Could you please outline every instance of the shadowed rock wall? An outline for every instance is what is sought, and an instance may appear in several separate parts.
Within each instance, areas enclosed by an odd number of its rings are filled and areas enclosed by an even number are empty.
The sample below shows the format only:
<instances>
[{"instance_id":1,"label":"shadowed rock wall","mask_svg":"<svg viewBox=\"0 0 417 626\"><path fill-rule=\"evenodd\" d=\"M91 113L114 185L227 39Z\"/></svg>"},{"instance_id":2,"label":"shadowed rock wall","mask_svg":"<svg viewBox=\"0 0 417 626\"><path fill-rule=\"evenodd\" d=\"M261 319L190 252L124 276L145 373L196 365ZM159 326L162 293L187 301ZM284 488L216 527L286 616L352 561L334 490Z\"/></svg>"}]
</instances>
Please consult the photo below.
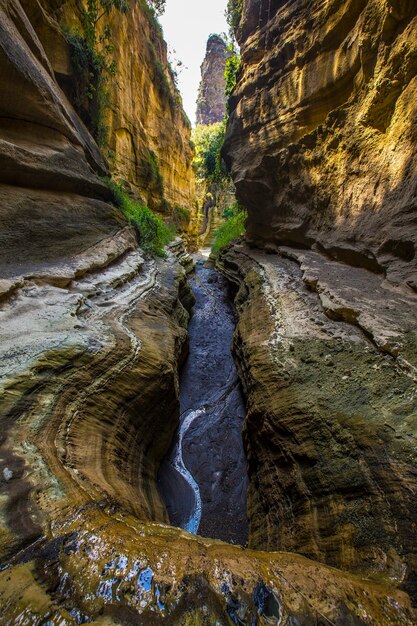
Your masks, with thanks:
<instances>
[{"instance_id":1,"label":"shadowed rock wall","mask_svg":"<svg viewBox=\"0 0 417 626\"><path fill-rule=\"evenodd\" d=\"M349 267L315 252L281 247L280 254L272 255L237 244L219 258L218 266L237 288L236 304L239 312L234 348L247 402L247 416L244 431L250 482L248 495L249 545L257 549L292 550L346 570L386 576L400 583L417 598L416 512L417 502L414 486L417 464L416 382L417 362L417 296L411 292L396 290L379 276L365 269Z\"/></svg>"},{"instance_id":2,"label":"shadowed rock wall","mask_svg":"<svg viewBox=\"0 0 417 626\"><path fill-rule=\"evenodd\" d=\"M315 245L337 259L385 273L394 280L416 286L415 268L417 186L416 188L417 5L412 1L394 2L390 0L332 0L328 2L309 0L245 0L237 36L241 46L242 66L237 87L231 101L231 114L224 152L236 186L238 199L248 210L248 235L253 242L261 245L265 242L288 243L309 247Z\"/></svg>"}]
</instances>

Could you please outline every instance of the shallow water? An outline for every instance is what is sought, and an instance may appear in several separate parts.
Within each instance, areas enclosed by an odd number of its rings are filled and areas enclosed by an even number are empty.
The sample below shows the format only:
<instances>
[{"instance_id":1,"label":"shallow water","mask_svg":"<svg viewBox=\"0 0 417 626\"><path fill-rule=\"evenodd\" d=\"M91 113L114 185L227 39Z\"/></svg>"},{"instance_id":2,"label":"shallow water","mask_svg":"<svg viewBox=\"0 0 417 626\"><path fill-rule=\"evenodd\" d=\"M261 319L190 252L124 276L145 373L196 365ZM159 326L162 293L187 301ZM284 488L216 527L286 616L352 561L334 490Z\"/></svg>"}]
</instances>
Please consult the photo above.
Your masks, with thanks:
<instances>
[{"instance_id":1,"label":"shallow water","mask_svg":"<svg viewBox=\"0 0 417 626\"><path fill-rule=\"evenodd\" d=\"M159 487L173 525L204 536L242 544L247 542L246 496L247 484L247 472L241 432L245 413L245 408L230 348L236 321L233 307L229 297L226 280L213 269L205 266L202 257L197 263L195 274L190 281L196 300L193 316L189 325L190 351L180 376L180 425L171 450L161 467L159 474Z\"/></svg>"}]
</instances>

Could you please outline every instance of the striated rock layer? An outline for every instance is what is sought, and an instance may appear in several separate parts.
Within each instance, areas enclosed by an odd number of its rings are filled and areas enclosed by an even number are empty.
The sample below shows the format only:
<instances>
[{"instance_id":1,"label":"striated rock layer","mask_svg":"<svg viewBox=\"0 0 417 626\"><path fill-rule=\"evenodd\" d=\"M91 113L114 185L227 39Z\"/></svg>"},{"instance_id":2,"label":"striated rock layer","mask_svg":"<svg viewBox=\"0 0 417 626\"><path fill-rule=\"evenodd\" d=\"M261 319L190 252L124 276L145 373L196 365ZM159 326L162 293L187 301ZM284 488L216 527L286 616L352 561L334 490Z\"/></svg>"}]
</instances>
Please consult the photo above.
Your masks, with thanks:
<instances>
[{"instance_id":1,"label":"striated rock layer","mask_svg":"<svg viewBox=\"0 0 417 626\"><path fill-rule=\"evenodd\" d=\"M106 85L108 105L103 121L106 137L102 148L112 174L127 186L153 209L170 213L177 205L194 212L194 172L192 167L193 149L190 142L191 126L184 112L180 95L174 83L167 61L167 48L160 27L145 8L145 0L133 2L126 15L115 10L98 24L98 29L110 28L113 49L109 59L114 65L115 75ZM82 32L80 17L80 3L75 0L44 0L40 1L22 0L23 5L41 43L48 61L57 81L71 100L75 100L75 88L77 77L71 59L71 51L60 25L64 25L72 33Z\"/></svg>"},{"instance_id":2,"label":"striated rock layer","mask_svg":"<svg viewBox=\"0 0 417 626\"><path fill-rule=\"evenodd\" d=\"M236 286L239 320L234 342L234 348L248 404L244 436L248 459L250 483L248 505L250 527L249 546L260 549L294 551L334 566L398 582L416 598L417 592L416 516L417 434L417 349L417 298L413 293L396 288L368 270L350 267L327 259L318 253L283 247L275 257L240 245L224 253L218 262L219 267Z\"/></svg>"},{"instance_id":3,"label":"striated rock layer","mask_svg":"<svg viewBox=\"0 0 417 626\"><path fill-rule=\"evenodd\" d=\"M163 524L167 519L156 485L156 472L178 422L178 369L186 353L188 312L192 304L185 273L191 262L177 240L164 261L147 258L138 247L134 231L108 202L109 192L98 176L109 172L99 150L56 80L65 75L66 59L61 31L47 10L47 2L0 0L0 433L0 623L5 624L102 624L157 624L194 625L283 623L396 624L412 625L416 619L407 596L393 585L364 580L295 555L260 553L197 538ZM399 367L413 366L409 353L396 339ZM390 558L396 564L408 563L398 547ZM335 314L344 314L346 307L340 305ZM404 467L398 462L398 474L403 477Z\"/></svg>"},{"instance_id":4,"label":"striated rock layer","mask_svg":"<svg viewBox=\"0 0 417 626\"><path fill-rule=\"evenodd\" d=\"M54 525L54 539L21 552L11 567L0 573L1 604L0 617L4 623L17 624L24 623L41 624L45 618L50 623L71 626L85 622L109 626L124 624L143 626L166 624L174 626L228 626L233 624L265 626L269 624L300 624L307 626L326 624L361 626L365 624L411 626L415 623L413 613L405 594L381 584L358 580L353 576L318 564L296 555L247 551L235 546L194 537L183 531L158 524L143 524L133 517L105 506L93 507L78 509L64 521Z\"/></svg>"},{"instance_id":5,"label":"striated rock layer","mask_svg":"<svg viewBox=\"0 0 417 626\"><path fill-rule=\"evenodd\" d=\"M253 242L262 245L265 241L318 247L336 259L385 273L395 281L406 282L416 288L416 223L417 193L416 159L417 131L416 121L417 81L417 5L414 1L372 0L295 0L245 0L237 35L241 48L242 66L237 87L231 100L231 114L224 152L236 186L238 199L248 210L248 233Z\"/></svg>"}]
</instances>

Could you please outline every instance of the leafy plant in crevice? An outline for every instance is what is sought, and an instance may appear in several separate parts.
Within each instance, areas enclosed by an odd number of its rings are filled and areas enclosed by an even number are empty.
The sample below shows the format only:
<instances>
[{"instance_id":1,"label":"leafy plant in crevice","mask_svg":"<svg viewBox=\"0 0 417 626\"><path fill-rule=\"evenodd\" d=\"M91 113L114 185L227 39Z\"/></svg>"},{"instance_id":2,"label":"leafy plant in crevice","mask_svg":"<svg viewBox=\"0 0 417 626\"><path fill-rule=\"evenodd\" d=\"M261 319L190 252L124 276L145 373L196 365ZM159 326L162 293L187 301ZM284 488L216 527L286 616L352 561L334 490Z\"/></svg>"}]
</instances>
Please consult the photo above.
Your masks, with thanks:
<instances>
[{"instance_id":1,"label":"leafy plant in crevice","mask_svg":"<svg viewBox=\"0 0 417 626\"><path fill-rule=\"evenodd\" d=\"M189 225L191 220L191 211L183 206L178 205L173 208L172 214L172 221L178 231L185 231Z\"/></svg>"},{"instance_id":2,"label":"leafy plant in crevice","mask_svg":"<svg viewBox=\"0 0 417 626\"><path fill-rule=\"evenodd\" d=\"M64 32L69 45L71 62L74 72L74 91L73 98L75 107L81 118L92 133L99 145L104 146L107 140L107 129L104 122L105 111L109 104L109 95L107 86L110 79L116 76L116 67L112 55L113 49L111 28L107 24L99 33L99 24L104 17L110 15L114 9L126 14L129 7L129 0L87 0L86 5L81 8L81 16L82 32L78 31L72 32L64 26Z\"/></svg>"},{"instance_id":3,"label":"leafy plant in crevice","mask_svg":"<svg viewBox=\"0 0 417 626\"><path fill-rule=\"evenodd\" d=\"M230 113L230 108L229 99L232 94L237 82L237 75L240 68L241 61L240 56L236 50L233 44L229 47L230 55L226 60L224 73L225 81L226 112L227 117Z\"/></svg>"},{"instance_id":4,"label":"leafy plant in crevice","mask_svg":"<svg viewBox=\"0 0 417 626\"><path fill-rule=\"evenodd\" d=\"M138 237L139 244L143 250L155 256L165 257L166 253L164 247L175 238L175 229L173 225L169 226L164 222L162 218L149 209L146 205L142 204L130 197L120 185L112 180L108 180L107 183L112 192L114 204L122 211L125 216L135 227Z\"/></svg>"},{"instance_id":5,"label":"leafy plant in crevice","mask_svg":"<svg viewBox=\"0 0 417 626\"><path fill-rule=\"evenodd\" d=\"M185 125L191 127L191 124L183 109L183 103L182 98L177 86L177 74L168 61L166 69L158 56L156 50L152 42L148 42L148 49L150 54L152 67L153 67L153 81L161 98L167 102L172 112L180 111ZM167 73L169 75L172 81L170 82Z\"/></svg>"},{"instance_id":6,"label":"leafy plant in crevice","mask_svg":"<svg viewBox=\"0 0 417 626\"><path fill-rule=\"evenodd\" d=\"M150 149L147 154L143 158L142 162L144 173L144 178L148 186L154 189L163 197L164 193L164 189L163 178L161 173L159 164L159 160L155 152Z\"/></svg>"},{"instance_id":7,"label":"leafy plant in crevice","mask_svg":"<svg viewBox=\"0 0 417 626\"><path fill-rule=\"evenodd\" d=\"M243 0L228 0L226 9L225 14L227 23L229 27L230 35L233 39L241 20L243 8Z\"/></svg>"},{"instance_id":8,"label":"leafy plant in crevice","mask_svg":"<svg viewBox=\"0 0 417 626\"><path fill-rule=\"evenodd\" d=\"M234 241L238 240L245 230L246 211L239 206L237 202L235 204L225 209L223 216L225 220L214 233L214 239L212 245L212 252L217 254Z\"/></svg>"}]
</instances>

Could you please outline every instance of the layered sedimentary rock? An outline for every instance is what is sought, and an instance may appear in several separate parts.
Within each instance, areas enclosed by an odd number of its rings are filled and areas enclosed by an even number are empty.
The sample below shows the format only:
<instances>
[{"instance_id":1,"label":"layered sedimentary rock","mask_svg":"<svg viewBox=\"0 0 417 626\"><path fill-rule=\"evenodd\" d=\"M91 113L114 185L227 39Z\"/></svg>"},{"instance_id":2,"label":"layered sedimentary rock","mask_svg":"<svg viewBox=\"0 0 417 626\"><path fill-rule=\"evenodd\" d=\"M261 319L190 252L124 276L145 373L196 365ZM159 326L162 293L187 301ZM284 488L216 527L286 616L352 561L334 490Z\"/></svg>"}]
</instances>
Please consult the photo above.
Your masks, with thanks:
<instances>
[{"instance_id":1,"label":"layered sedimentary rock","mask_svg":"<svg viewBox=\"0 0 417 626\"><path fill-rule=\"evenodd\" d=\"M167 60L167 48L159 26L146 8L144 0L133 3L126 15L113 10L109 16L101 19L97 27L102 32L105 27L110 27L112 47L111 60L114 65L114 75L106 85L108 105L105 109L103 124L106 136L103 147L103 152L113 175L127 186L153 209L169 213L178 205L193 212L195 207L194 173L192 167L193 150L190 143L191 127L182 107L181 97L175 85ZM72 33L83 32L80 17L80 4L71 0L28 2L23 3L45 51L58 82L70 98L74 100L74 86L77 80L76 72L71 57L71 51L60 25L64 25Z\"/></svg>"},{"instance_id":2,"label":"layered sedimentary rock","mask_svg":"<svg viewBox=\"0 0 417 626\"><path fill-rule=\"evenodd\" d=\"M197 103L197 124L208 125L223 121L226 112L225 89L225 79L224 74L226 61L230 54L224 41L219 35L212 34L207 41L206 54L201 67L201 79Z\"/></svg>"},{"instance_id":3,"label":"layered sedimentary rock","mask_svg":"<svg viewBox=\"0 0 417 626\"><path fill-rule=\"evenodd\" d=\"M265 241L317 247L337 259L385 273L394 280L416 286L416 186L417 4L411 1L374 0L320 1L245 0L237 35L241 48L242 67L237 87L231 100L231 115L224 153L236 185L239 200L248 210L248 233L253 242L262 245Z\"/></svg>"},{"instance_id":4,"label":"layered sedimentary rock","mask_svg":"<svg viewBox=\"0 0 417 626\"><path fill-rule=\"evenodd\" d=\"M249 546L271 550L291 550L344 569L388 578L402 584L415 598L417 565L416 544L417 406L416 385L417 348L417 299L414 293L391 285L380 276L361 268L353 268L331 260L315 252L282 247L279 254L270 255L239 245L224 253L218 263L220 268L236 286L239 317L234 347L248 404L244 435L248 458L250 483L248 506L250 526Z\"/></svg>"},{"instance_id":5,"label":"layered sedimentary rock","mask_svg":"<svg viewBox=\"0 0 417 626\"><path fill-rule=\"evenodd\" d=\"M139 249L134 231L109 202L109 193L99 176L109 174L105 161L56 80L66 74L63 34L42 3L0 0L0 114L1 120L0 287L0 622L6 624L145 624L229 624L237 621L248 625L278 622L375 624L416 623L408 597L392 585L363 580L296 555L260 553L197 538L164 525L167 516L156 487L156 472L178 422L178 369L187 348L186 326L192 301L184 273L191 263L177 240L165 259L153 260ZM398 346L400 368L413 364L407 351ZM334 315L343 313L347 307L340 305Z\"/></svg>"},{"instance_id":6,"label":"layered sedimentary rock","mask_svg":"<svg viewBox=\"0 0 417 626\"><path fill-rule=\"evenodd\" d=\"M88 623L110 626L122 624L189 626L209 626L237 624L265 626L269 624L299 623L308 626L327 624L363 626L363 624L412 626L415 622L413 612L404 593L381 584L358 580L353 576L315 563L297 555L244 551L238 547L194 537L182 531L159 524L142 524L135 518L106 505L81 508L54 526L54 539L26 549L17 556L12 566L0 573L1 604L0 616L4 623L42 623L46 620L66 626Z\"/></svg>"}]
</instances>

